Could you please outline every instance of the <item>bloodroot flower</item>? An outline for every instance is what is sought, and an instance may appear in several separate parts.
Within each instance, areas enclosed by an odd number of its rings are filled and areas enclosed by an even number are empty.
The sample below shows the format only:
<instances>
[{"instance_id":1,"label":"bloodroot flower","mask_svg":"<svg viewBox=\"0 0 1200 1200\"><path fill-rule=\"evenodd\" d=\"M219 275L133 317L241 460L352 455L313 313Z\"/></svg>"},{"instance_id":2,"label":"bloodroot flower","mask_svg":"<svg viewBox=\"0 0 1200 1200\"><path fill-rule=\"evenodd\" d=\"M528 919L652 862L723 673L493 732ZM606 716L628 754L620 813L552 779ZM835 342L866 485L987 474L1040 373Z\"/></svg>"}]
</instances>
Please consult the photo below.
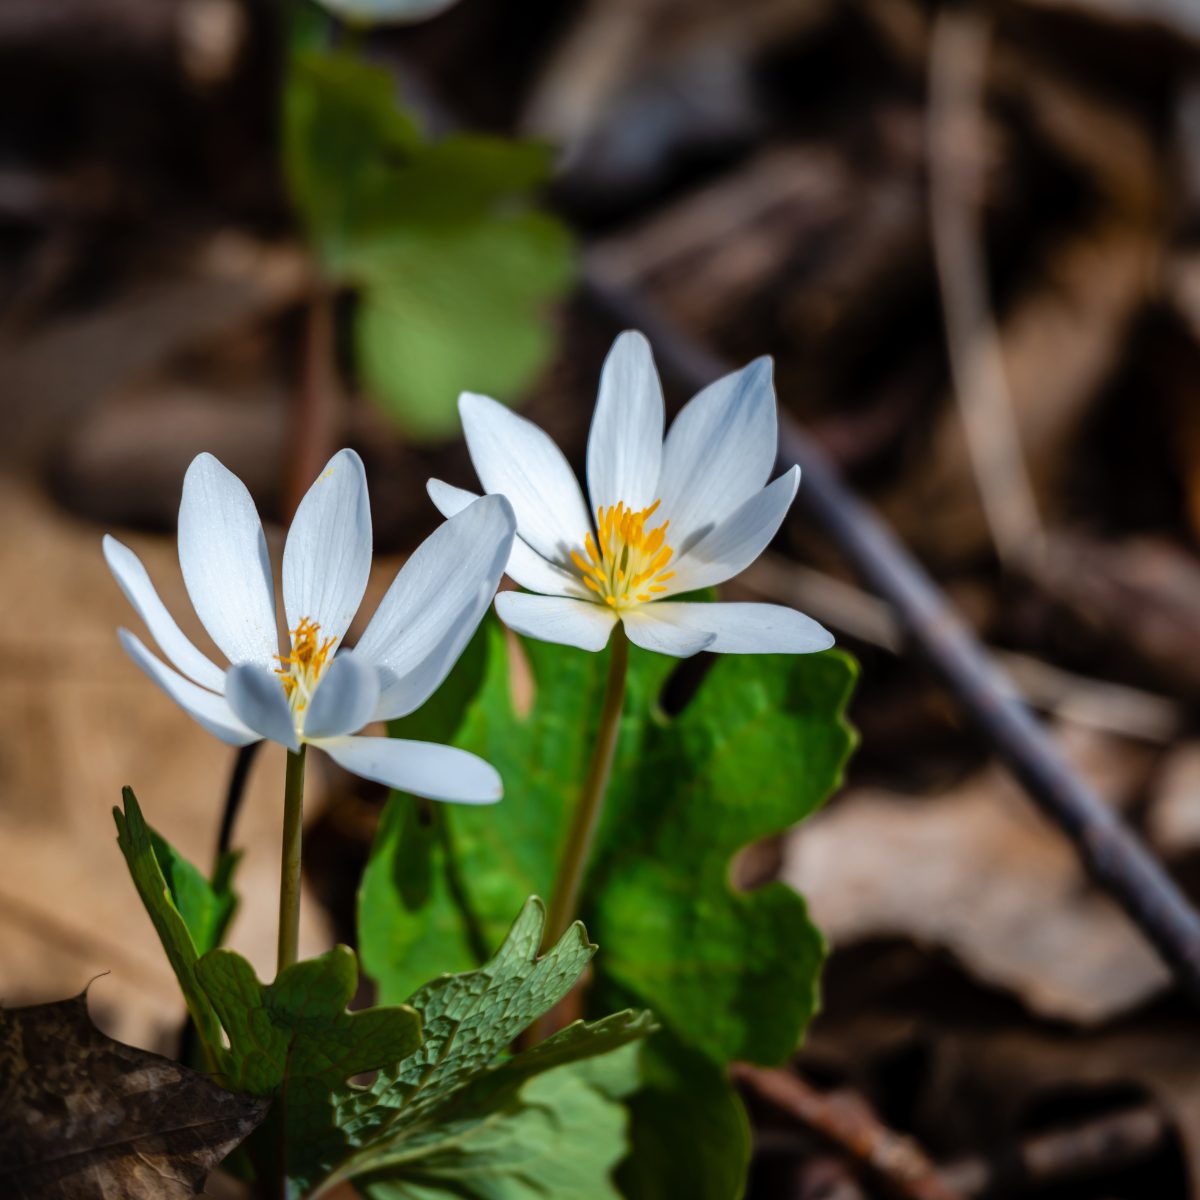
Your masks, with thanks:
<instances>
[{"instance_id":1,"label":"bloodroot flower","mask_svg":"<svg viewBox=\"0 0 1200 1200\"><path fill-rule=\"evenodd\" d=\"M617 339L605 362L587 449L588 507L564 455L542 430L489 398L465 393L459 403L471 459L486 492L508 496L519 523L506 573L529 593L503 592L496 599L497 612L513 630L532 637L599 652L619 621L636 646L684 658L705 649L729 653L807 653L830 648L833 637L813 619L789 608L765 604L685 602L679 596L724 582L751 564L773 539L796 493L801 472L796 467L768 485L777 447L777 419L770 360L763 358L701 390L679 413L664 441L664 398L649 346L642 334L627 331ZM444 515L453 516L477 501L474 494L431 479L429 494Z\"/></svg>"},{"instance_id":2,"label":"bloodroot flower","mask_svg":"<svg viewBox=\"0 0 1200 1200\"><path fill-rule=\"evenodd\" d=\"M236 747L267 738L297 753L305 743L317 746L350 772L426 798L486 804L501 799L502 785L496 769L472 754L441 745L383 737L352 736L370 722L401 717L416 710L436 690L460 655L490 603L511 550L516 522L507 499L489 496L467 506L436 530L404 564L354 650L342 649L342 640L364 596L372 557L371 519L363 465L355 452L344 449L332 458L299 505L287 536L282 565L283 601L291 637L281 653L271 569L262 526L246 486L209 454L198 455L186 473L179 516L178 553L185 585L200 622L232 665L222 669L189 640L166 609L136 554L109 535L104 538L104 554L114 577L172 667L151 652L134 633L120 629L121 643L140 668L212 735Z\"/></svg>"}]
</instances>

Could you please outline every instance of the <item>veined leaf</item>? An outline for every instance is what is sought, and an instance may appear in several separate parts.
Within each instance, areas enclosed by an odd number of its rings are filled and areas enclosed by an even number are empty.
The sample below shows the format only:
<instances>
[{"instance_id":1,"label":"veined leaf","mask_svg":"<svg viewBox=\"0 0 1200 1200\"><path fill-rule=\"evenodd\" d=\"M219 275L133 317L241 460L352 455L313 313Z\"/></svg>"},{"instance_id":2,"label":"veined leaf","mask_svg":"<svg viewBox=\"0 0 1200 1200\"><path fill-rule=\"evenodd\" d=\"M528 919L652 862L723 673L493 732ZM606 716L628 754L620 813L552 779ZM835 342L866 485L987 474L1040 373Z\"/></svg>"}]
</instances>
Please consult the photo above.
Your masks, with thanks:
<instances>
[{"instance_id":1,"label":"veined leaf","mask_svg":"<svg viewBox=\"0 0 1200 1200\"><path fill-rule=\"evenodd\" d=\"M536 1078L627 1046L654 1028L648 1014L626 1011L589 1024L577 1022L527 1052L501 1061L515 1037L572 989L595 950L577 923L547 955L537 956L545 917L540 901L530 899L496 956L484 967L463 974L443 976L419 989L405 1006L345 1011L358 983L355 959L347 947L286 968L272 984L262 984L243 957L217 949L200 960L195 974L219 1016L230 1041L226 1081L232 1088L276 1100L268 1121L247 1147L260 1181L278 1181L281 1169L290 1195L320 1194L340 1181L365 1175L393 1183L467 1168L472 1157L511 1154L523 1134L504 1128L511 1119L532 1129L528 1090ZM370 1085L356 1085L352 1077L374 1070L378 1075ZM604 1152L619 1158L624 1141Z\"/></svg>"},{"instance_id":2,"label":"veined leaf","mask_svg":"<svg viewBox=\"0 0 1200 1200\"><path fill-rule=\"evenodd\" d=\"M649 1013L624 1011L591 1023L576 1022L530 1050L496 1064L516 1037L569 992L596 951L577 922L547 954L538 956L546 916L540 900L530 897L494 958L477 970L445 976L418 989L408 1001L422 1016L425 1040L418 1051L393 1069L383 1070L367 1092L343 1096L338 1120L363 1146L327 1178L323 1188L344 1179L365 1176L393 1187L404 1181L430 1186L455 1164L464 1171L477 1146L486 1157L495 1153L496 1139L519 1147L521 1131L501 1128L511 1119L529 1120L530 1089L543 1074L556 1074L578 1061L596 1059L640 1039L655 1027Z\"/></svg>"},{"instance_id":3,"label":"veined leaf","mask_svg":"<svg viewBox=\"0 0 1200 1200\"><path fill-rule=\"evenodd\" d=\"M617 1200L619 1193L611 1182L612 1172L626 1153L628 1114L619 1101L638 1085L637 1047L629 1046L600 1056L558 1068L529 1080L493 1120L474 1123L458 1138L448 1138L407 1168L355 1180L359 1189L371 1200L535 1200L553 1197L563 1200Z\"/></svg>"},{"instance_id":4,"label":"veined leaf","mask_svg":"<svg viewBox=\"0 0 1200 1200\"><path fill-rule=\"evenodd\" d=\"M355 1075L391 1066L412 1054L421 1044L421 1017L408 1006L380 1007L352 1013L345 1009L355 992L359 974L352 950L340 945L327 954L286 967L271 984L262 984L245 958L229 950L214 950L197 963L196 977L220 1019L230 1041L223 1081L235 1090L276 1100L269 1121L249 1148L261 1176L273 1179L282 1165L288 1178L303 1187L329 1170L356 1144L337 1124L339 1097L358 1092L349 1081ZM277 1146L282 1142L285 1157L280 1164Z\"/></svg>"}]
</instances>

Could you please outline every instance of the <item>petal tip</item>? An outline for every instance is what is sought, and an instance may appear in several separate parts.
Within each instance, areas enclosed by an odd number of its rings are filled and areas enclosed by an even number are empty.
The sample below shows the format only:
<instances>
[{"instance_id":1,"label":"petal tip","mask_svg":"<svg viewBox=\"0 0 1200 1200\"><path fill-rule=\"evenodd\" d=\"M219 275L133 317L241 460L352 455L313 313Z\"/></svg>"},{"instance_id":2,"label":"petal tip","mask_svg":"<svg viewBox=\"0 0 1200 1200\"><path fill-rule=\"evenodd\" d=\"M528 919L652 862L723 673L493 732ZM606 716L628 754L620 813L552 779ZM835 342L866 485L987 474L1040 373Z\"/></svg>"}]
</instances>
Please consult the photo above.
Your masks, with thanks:
<instances>
[{"instance_id":1,"label":"petal tip","mask_svg":"<svg viewBox=\"0 0 1200 1200\"><path fill-rule=\"evenodd\" d=\"M752 360L744 369L746 375L750 381L756 384L765 383L767 387L773 387L774 367L774 359L772 355L762 355Z\"/></svg>"}]
</instances>

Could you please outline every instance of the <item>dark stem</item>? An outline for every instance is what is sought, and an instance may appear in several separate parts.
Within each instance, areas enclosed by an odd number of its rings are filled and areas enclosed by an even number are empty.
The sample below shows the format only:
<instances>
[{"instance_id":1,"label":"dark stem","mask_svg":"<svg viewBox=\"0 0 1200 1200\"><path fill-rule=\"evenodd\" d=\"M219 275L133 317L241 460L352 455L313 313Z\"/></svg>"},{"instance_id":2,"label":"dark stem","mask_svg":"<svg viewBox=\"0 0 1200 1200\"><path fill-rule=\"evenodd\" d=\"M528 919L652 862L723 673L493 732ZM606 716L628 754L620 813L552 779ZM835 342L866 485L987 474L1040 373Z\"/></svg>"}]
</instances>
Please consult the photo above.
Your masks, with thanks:
<instances>
[{"instance_id":1,"label":"dark stem","mask_svg":"<svg viewBox=\"0 0 1200 1200\"><path fill-rule=\"evenodd\" d=\"M233 768L229 779L216 848L213 871L214 877L222 860L231 850L233 831L242 803L251 768L261 742L254 742L237 750Z\"/></svg>"}]
</instances>

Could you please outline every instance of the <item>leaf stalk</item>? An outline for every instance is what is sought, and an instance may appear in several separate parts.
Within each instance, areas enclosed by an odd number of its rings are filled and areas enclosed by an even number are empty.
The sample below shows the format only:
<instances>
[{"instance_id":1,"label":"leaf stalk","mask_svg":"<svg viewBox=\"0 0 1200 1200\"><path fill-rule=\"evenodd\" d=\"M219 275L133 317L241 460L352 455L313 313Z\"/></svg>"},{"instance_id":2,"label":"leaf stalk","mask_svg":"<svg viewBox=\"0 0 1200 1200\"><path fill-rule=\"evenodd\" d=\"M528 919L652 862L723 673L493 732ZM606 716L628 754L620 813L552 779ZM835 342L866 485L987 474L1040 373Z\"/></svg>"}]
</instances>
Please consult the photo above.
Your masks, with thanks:
<instances>
[{"instance_id":1,"label":"leaf stalk","mask_svg":"<svg viewBox=\"0 0 1200 1200\"><path fill-rule=\"evenodd\" d=\"M624 703L628 662L628 641L622 624L618 622L611 637L609 668L598 728L586 776L559 863L543 939L543 953L555 944L576 917L580 894L598 824L611 771Z\"/></svg>"}]
</instances>

